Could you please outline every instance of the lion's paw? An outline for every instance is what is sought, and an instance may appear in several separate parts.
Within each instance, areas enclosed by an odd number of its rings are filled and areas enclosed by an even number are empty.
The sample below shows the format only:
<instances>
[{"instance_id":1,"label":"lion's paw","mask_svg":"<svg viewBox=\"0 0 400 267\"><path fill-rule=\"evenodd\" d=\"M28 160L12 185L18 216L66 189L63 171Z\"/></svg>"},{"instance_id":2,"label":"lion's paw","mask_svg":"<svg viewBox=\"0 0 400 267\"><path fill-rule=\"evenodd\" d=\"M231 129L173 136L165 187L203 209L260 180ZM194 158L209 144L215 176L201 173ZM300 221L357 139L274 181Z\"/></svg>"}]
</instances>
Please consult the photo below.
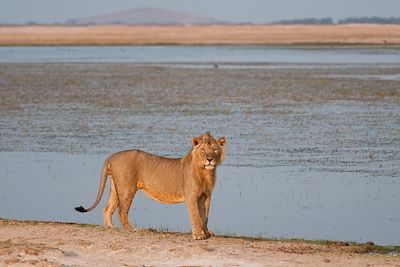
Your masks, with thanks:
<instances>
[{"instance_id":1,"label":"lion's paw","mask_svg":"<svg viewBox=\"0 0 400 267\"><path fill-rule=\"evenodd\" d=\"M203 232L205 231L200 230L202 231L197 232L193 232L192 235L193 239L196 240L202 240L207 238L207 235Z\"/></svg>"},{"instance_id":2,"label":"lion's paw","mask_svg":"<svg viewBox=\"0 0 400 267\"><path fill-rule=\"evenodd\" d=\"M207 238L209 237L213 237L216 235L211 231L207 230L206 233Z\"/></svg>"}]
</instances>

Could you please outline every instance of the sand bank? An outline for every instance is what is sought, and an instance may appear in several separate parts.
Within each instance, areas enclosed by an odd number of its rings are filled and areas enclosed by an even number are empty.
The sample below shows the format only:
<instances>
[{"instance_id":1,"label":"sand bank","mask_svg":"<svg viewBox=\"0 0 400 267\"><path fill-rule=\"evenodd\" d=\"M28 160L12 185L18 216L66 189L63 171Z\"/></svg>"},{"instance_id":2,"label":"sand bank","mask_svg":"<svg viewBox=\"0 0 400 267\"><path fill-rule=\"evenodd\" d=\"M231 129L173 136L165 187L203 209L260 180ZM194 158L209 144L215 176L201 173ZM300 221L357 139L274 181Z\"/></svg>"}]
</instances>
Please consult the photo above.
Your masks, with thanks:
<instances>
[{"instance_id":1,"label":"sand bank","mask_svg":"<svg viewBox=\"0 0 400 267\"><path fill-rule=\"evenodd\" d=\"M116 229L107 229L100 226L45 222L37 222L6 220L0 219L0 265L34 266L346 266L400 266L400 257L387 254L382 254L378 252L388 252L384 248L366 244L350 244L342 242L318 242L296 241L267 240L243 238L221 237L213 237L207 240L199 241L193 241L190 234L184 233L177 233L159 232L152 230L137 230L131 233Z\"/></svg>"}]
</instances>

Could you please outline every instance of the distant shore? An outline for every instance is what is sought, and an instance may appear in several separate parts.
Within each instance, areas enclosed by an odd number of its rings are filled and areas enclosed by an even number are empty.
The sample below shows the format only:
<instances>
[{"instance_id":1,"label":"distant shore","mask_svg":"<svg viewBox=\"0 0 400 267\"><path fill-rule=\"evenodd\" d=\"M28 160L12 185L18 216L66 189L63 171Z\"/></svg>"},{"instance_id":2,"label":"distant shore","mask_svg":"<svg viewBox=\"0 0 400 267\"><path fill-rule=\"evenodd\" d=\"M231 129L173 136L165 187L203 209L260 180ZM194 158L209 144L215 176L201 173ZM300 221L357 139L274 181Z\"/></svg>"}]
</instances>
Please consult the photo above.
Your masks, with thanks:
<instances>
[{"instance_id":1,"label":"distant shore","mask_svg":"<svg viewBox=\"0 0 400 267\"><path fill-rule=\"evenodd\" d=\"M136 230L132 233L117 229L108 229L100 226L68 223L25 221L8 220L0 219L0 265L37 266L398 266L400 262L398 254L399 247L384 247L376 246L371 243L357 244L333 241L270 240L249 238L223 237L213 237L207 240L193 241L190 234L184 233L159 232L154 230L140 229Z\"/></svg>"},{"instance_id":2,"label":"distant shore","mask_svg":"<svg viewBox=\"0 0 400 267\"><path fill-rule=\"evenodd\" d=\"M347 25L220 25L198 26L138 26L116 25L80 26L0 26L0 46L50 46L73 45L81 46L88 45L400 45L400 25L364 24L349 24Z\"/></svg>"}]
</instances>

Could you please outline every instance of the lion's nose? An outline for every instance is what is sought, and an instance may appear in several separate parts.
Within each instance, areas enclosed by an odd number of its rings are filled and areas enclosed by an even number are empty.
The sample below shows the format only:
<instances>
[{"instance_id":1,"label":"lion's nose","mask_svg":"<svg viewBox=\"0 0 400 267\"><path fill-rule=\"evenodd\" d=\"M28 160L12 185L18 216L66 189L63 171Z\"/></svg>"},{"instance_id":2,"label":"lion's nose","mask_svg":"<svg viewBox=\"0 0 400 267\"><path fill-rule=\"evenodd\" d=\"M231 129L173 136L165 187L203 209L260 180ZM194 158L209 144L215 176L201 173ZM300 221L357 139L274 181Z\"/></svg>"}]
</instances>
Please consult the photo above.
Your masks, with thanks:
<instances>
[{"instance_id":1,"label":"lion's nose","mask_svg":"<svg viewBox=\"0 0 400 267\"><path fill-rule=\"evenodd\" d=\"M207 159L210 163L213 159L212 155L211 157L209 156L208 155Z\"/></svg>"}]
</instances>

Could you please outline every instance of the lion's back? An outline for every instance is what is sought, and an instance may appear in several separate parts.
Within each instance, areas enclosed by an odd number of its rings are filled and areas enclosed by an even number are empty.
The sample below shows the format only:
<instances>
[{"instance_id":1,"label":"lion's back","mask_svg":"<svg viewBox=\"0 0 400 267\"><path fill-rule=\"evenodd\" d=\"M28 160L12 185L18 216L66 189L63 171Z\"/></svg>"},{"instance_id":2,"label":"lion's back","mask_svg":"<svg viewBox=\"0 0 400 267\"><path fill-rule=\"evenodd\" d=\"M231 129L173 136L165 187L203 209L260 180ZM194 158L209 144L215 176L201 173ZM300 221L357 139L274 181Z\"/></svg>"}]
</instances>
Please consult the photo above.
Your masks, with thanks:
<instances>
[{"instance_id":1,"label":"lion's back","mask_svg":"<svg viewBox=\"0 0 400 267\"><path fill-rule=\"evenodd\" d=\"M115 153L109 156L106 161L110 166L111 171L116 174L116 172L120 173L125 175L129 173L129 176L134 176L140 178L145 178L150 179L152 175L158 177L174 175L175 176L182 171L180 165L180 159L175 159L163 157L139 150L123 150Z\"/></svg>"}]
</instances>

